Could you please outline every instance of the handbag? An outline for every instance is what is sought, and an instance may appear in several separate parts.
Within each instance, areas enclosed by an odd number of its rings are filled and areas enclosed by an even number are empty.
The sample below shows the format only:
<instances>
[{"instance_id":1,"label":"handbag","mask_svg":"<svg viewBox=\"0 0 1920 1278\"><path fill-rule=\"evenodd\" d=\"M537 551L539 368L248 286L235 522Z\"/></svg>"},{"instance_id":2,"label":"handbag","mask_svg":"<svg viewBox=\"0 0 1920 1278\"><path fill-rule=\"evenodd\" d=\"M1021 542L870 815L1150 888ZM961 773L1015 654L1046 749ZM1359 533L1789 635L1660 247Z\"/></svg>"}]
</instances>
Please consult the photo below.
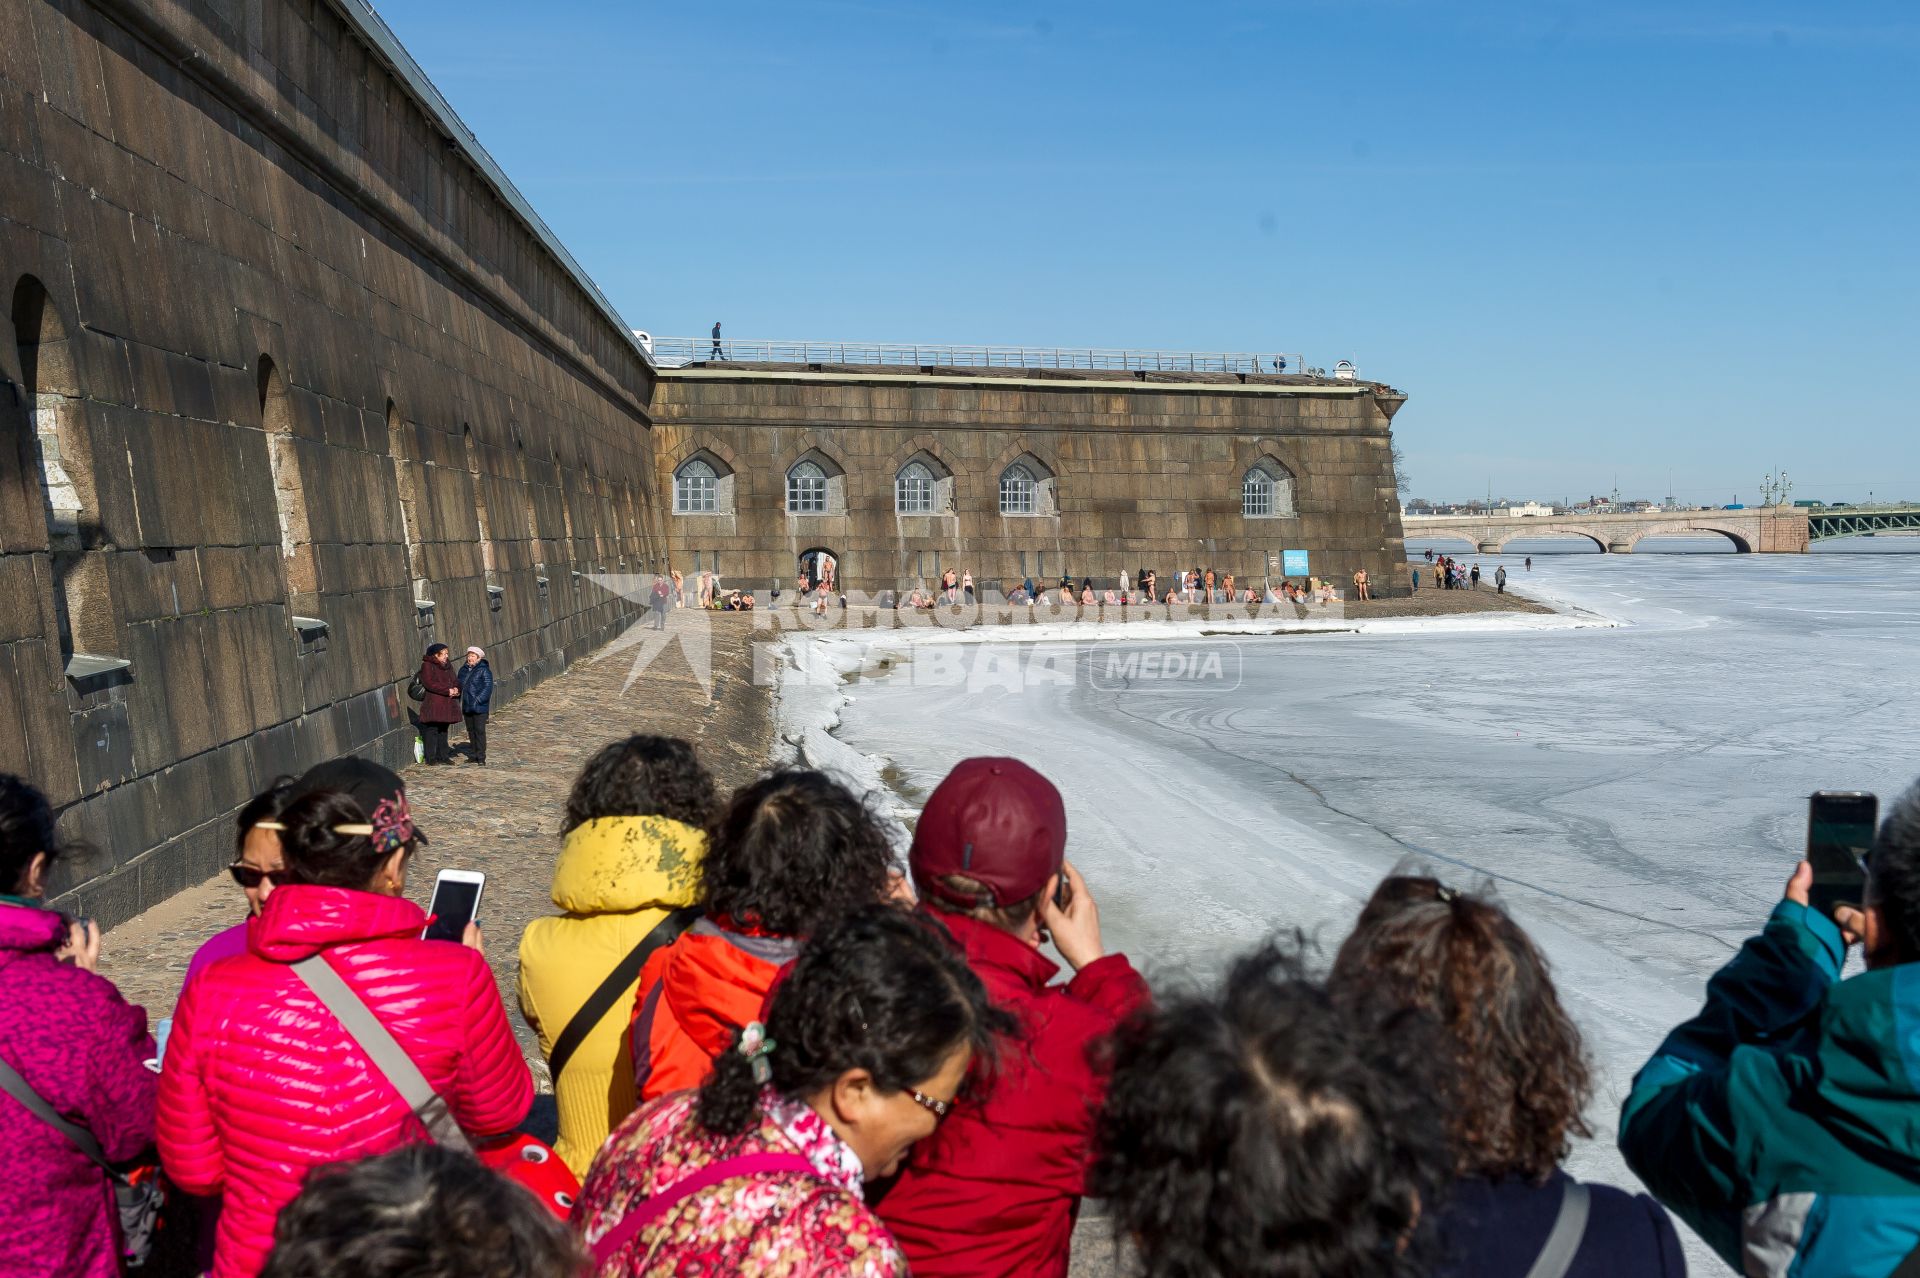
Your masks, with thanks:
<instances>
[{"instance_id":1,"label":"handbag","mask_svg":"<svg viewBox=\"0 0 1920 1278\"><path fill-rule=\"evenodd\" d=\"M116 1169L106 1158L97 1140L84 1128L61 1117L8 1062L0 1058L0 1087L42 1122L56 1130L105 1172L113 1189L119 1222L121 1253L129 1269L141 1268L151 1255L166 1194L157 1167L143 1166L128 1174Z\"/></svg>"},{"instance_id":2,"label":"handbag","mask_svg":"<svg viewBox=\"0 0 1920 1278\"><path fill-rule=\"evenodd\" d=\"M409 699L415 702L423 702L428 690L417 673L410 680L406 690Z\"/></svg>"},{"instance_id":3,"label":"handbag","mask_svg":"<svg viewBox=\"0 0 1920 1278\"><path fill-rule=\"evenodd\" d=\"M435 1143L476 1156L482 1163L533 1192L555 1214L566 1220L578 1194L579 1182L549 1147L532 1136L521 1134L488 1141L477 1149L452 1114L443 1096L437 1093L394 1036L319 953L292 964L292 970L334 1015L350 1038L365 1052L371 1064L397 1091Z\"/></svg>"}]
</instances>

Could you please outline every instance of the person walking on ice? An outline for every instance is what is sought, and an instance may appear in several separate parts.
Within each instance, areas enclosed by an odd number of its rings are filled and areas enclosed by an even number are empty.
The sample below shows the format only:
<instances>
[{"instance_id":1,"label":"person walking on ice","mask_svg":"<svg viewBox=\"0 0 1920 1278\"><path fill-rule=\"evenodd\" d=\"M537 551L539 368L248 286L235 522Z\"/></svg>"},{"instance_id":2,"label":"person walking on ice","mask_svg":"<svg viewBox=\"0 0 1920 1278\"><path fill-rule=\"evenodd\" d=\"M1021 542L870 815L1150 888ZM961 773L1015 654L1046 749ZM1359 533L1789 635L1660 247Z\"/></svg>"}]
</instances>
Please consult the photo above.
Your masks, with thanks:
<instances>
[{"instance_id":1,"label":"person walking on ice","mask_svg":"<svg viewBox=\"0 0 1920 1278\"><path fill-rule=\"evenodd\" d=\"M1503 564L1497 567L1495 575L1495 582L1498 593L1503 594L1507 579L1507 572Z\"/></svg>"}]
</instances>

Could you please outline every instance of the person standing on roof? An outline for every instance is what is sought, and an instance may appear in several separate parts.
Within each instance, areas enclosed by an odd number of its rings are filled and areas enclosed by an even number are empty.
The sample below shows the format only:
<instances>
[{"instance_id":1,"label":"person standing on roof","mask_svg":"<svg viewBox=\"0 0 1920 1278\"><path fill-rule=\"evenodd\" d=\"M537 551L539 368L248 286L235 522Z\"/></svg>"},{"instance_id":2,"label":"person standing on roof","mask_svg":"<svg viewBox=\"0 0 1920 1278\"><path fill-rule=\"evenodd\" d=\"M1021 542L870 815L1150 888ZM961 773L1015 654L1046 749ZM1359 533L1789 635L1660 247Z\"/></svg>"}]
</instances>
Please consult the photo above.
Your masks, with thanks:
<instances>
[{"instance_id":1,"label":"person standing on roof","mask_svg":"<svg viewBox=\"0 0 1920 1278\"><path fill-rule=\"evenodd\" d=\"M711 336L712 342L710 358L716 360L724 358L721 341L721 322L717 321L712 325Z\"/></svg>"}]
</instances>

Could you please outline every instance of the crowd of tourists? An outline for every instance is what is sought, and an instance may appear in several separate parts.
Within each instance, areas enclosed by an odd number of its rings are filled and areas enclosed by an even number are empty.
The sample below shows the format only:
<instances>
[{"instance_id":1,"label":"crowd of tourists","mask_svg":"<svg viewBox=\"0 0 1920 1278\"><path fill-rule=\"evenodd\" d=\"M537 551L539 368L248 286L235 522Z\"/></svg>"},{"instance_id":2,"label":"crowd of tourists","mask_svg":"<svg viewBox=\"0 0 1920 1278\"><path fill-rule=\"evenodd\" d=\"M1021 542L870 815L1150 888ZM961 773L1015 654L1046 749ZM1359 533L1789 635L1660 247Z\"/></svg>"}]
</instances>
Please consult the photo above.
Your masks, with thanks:
<instances>
[{"instance_id":1,"label":"crowd of tourists","mask_svg":"<svg viewBox=\"0 0 1920 1278\"><path fill-rule=\"evenodd\" d=\"M1322 604L1335 602L1341 597L1333 582L1310 576L1296 584L1291 578L1268 579L1259 584L1237 580L1234 574L1199 568L1181 571L1163 583L1156 571L1142 567L1137 573L1121 572L1115 587L1097 587L1090 576L1076 580L1069 574L1050 584L1027 575L1018 581L999 583L998 595L1011 605L1032 608L1118 608L1185 605L1190 607L1215 605ZM916 584L893 605L926 610L975 604L978 597L972 572L946 570L935 589ZM1354 573L1354 599L1373 599L1371 581L1364 568Z\"/></svg>"},{"instance_id":2,"label":"crowd of tourists","mask_svg":"<svg viewBox=\"0 0 1920 1278\"><path fill-rule=\"evenodd\" d=\"M597 750L571 787L551 889L559 913L528 926L518 948L518 999L553 1078L559 1133L552 1147L522 1130L536 1092L478 931L425 940L430 916L403 895L423 831L394 772L351 756L273 784L239 812L233 831L236 920L199 948L161 1037L98 971L99 931L46 905L64 851L47 800L16 776L0 780L0 1275L105 1278L127 1270L237 1278L546 1278L553 1275L1066 1275L1082 1197L1105 1199L1127 1271L1160 1277L1581 1278L1685 1272L1673 1211L1738 1272L1773 1277L1907 1273L1920 1240L1920 1103L1907 1030L1920 1005L1920 784L1892 805L1870 853L1864 902L1826 914L1808 906L1812 869L1801 864L1769 920L1708 986L1704 1010L1663 1042L1625 1096L1618 1140L1652 1195L1575 1181L1562 1168L1573 1140L1594 1134L1590 1058L1535 942L1491 897L1413 872L1378 884L1325 973L1310 970L1300 947L1270 943L1232 961L1217 985L1152 992L1126 957L1105 947L1095 892L1070 859L1062 795L1016 759L965 759L930 795L903 866L871 803L822 772L780 770L724 795L686 742L636 735ZM1855 944L1867 970L1842 979Z\"/></svg>"},{"instance_id":3,"label":"crowd of tourists","mask_svg":"<svg viewBox=\"0 0 1920 1278\"><path fill-rule=\"evenodd\" d=\"M1434 549L1429 548L1424 551L1424 558L1433 575L1431 581L1442 589L1478 589L1482 578L1482 568L1477 562L1470 565L1444 554L1436 556ZM1509 574L1504 564L1497 564L1493 576L1496 592L1504 594ZM1412 585L1417 592L1421 583L1420 569L1416 566L1412 571ZM1532 558L1528 555L1524 561L1525 569L1531 570Z\"/></svg>"}]
</instances>

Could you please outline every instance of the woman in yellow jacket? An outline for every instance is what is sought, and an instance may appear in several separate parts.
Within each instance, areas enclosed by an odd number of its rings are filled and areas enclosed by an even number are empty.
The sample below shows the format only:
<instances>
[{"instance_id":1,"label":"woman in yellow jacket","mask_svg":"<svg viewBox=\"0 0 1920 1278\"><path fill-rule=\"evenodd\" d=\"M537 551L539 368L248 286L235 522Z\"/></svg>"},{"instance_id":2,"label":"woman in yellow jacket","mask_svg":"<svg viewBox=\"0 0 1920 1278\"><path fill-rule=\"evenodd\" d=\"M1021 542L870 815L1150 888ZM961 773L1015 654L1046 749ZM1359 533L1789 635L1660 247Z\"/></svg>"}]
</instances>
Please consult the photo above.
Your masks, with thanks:
<instances>
[{"instance_id":1,"label":"woman in yellow jacket","mask_svg":"<svg viewBox=\"0 0 1920 1278\"><path fill-rule=\"evenodd\" d=\"M698 894L706 824L716 801L714 782L685 741L639 734L603 747L586 763L569 797L550 896L564 914L533 921L520 944L519 996L523 1013L554 1068L558 1123L557 1153L582 1178L610 1132L636 1105L632 1061L626 1045L629 1014L638 980L639 958L685 929ZM632 972L621 982L618 975L623 966Z\"/></svg>"}]
</instances>

